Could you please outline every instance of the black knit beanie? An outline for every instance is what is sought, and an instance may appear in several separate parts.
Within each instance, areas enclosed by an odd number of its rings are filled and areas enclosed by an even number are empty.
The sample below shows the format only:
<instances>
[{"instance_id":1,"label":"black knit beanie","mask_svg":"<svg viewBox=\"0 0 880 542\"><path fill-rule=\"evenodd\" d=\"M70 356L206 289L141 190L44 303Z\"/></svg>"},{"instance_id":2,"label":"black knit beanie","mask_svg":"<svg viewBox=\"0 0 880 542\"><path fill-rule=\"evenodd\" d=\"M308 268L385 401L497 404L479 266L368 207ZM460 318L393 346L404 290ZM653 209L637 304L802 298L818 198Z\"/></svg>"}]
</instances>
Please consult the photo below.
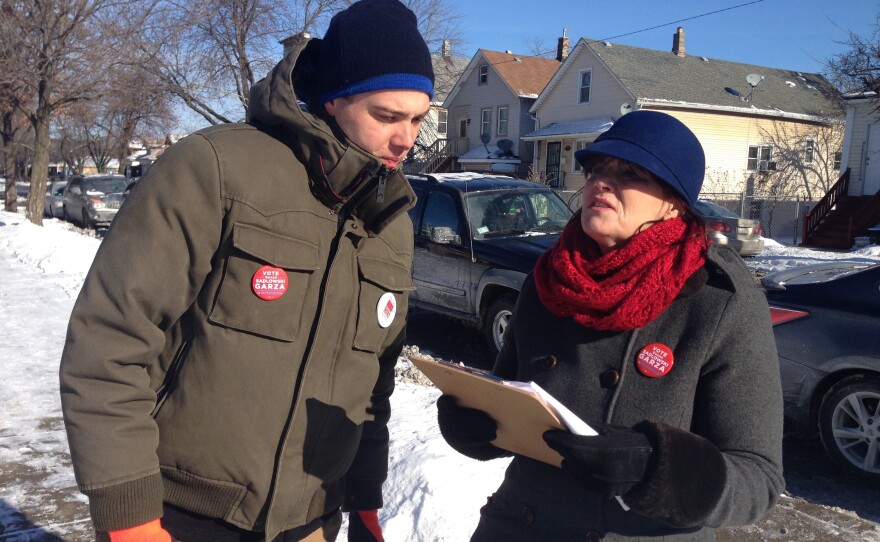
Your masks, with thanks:
<instances>
[{"instance_id":1,"label":"black knit beanie","mask_svg":"<svg viewBox=\"0 0 880 542\"><path fill-rule=\"evenodd\" d=\"M341 97L378 90L401 89L424 91L433 99L434 75L431 57L427 46L418 29L416 15L398 0L361 0L333 17L321 44L317 70L317 82L320 104Z\"/></svg>"}]
</instances>

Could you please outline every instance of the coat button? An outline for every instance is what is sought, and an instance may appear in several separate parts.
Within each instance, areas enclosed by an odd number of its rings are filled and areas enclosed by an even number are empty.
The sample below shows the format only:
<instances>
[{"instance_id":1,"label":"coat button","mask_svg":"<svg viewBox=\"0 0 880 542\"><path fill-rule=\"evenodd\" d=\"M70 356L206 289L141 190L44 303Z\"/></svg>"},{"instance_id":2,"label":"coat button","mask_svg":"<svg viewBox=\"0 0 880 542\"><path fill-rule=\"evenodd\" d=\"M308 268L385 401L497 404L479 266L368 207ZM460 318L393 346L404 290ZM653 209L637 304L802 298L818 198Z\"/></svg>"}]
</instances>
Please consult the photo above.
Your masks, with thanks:
<instances>
[{"instance_id":1,"label":"coat button","mask_svg":"<svg viewBox=\"0 0 880 542\"><path fill-rule=\"evenodd\" d=\"M527 506L522 507L522 517L526 525L532 525L534 522L534 515L532 510Z\"/></svg>"},{"instance_id":2,"label":"coat button","mask_svg":"<svg viewBox=\"0 0 880 542\"><path fill-rule=\"evenodd\" d=\"M589 530L587 534L586 539L587 542L602 542L602 538L601 534L597 531L593 530Z\"/></svg>"},{"instance_id":3,"label":"coat button","mask_svg":"<svg viewBox=\"0 0 880 542\"><path fill-rule=\"evenodd\" d=\"M614 387L618 384L620 379L620 375L618 371L613 369L608 369L600 374L600 383L603 388L610 388Z\"/></svg>"},{"instance_id":4,"label":"coat button","mask_svg":"<svg viewBox=\"0 0 880 542\"><path fill-rule=\"evenodd\" d=\"M542 370L546 371L550 371L556 367L558 362L556 357L552 355L549 355L544 357L539 360L539 364Z\"/></svg>"}]
</instances>

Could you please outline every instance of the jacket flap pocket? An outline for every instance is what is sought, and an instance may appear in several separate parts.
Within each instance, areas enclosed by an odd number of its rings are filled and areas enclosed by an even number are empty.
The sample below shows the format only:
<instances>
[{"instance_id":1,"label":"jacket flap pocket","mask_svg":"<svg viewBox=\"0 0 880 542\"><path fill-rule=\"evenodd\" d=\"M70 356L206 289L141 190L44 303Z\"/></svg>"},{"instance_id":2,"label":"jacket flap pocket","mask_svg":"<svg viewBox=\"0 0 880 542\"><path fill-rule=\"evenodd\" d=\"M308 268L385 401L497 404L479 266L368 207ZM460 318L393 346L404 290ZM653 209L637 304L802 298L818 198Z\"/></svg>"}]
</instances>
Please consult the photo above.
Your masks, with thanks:
<instances>
[{"instance_id":1,"label":"jacket flap pocket","mask_svg":"<svg viewBox=\"0 0 880 542\"><path fill-rule=\"evenodd\" d=\"M358 265L364 280L372 283L388 291L392 291L401 292L415 289L412 280L410 270L407 268L394 262L365 256L358 256Z\"/></svg>"},{"instance_id":2,"label":"jacket flap pocket","mask_svg":"<svg viewBox=\"0 0 880 542\"><path fill-rule=\"evenodd\" d=\"M313 271L318 269L318 247L304 241L280 235L248 225L236 224L233 233L233 244L237 249L254 257L278 267L285 269L304 271Z\"/></svg>"}]
</instances>

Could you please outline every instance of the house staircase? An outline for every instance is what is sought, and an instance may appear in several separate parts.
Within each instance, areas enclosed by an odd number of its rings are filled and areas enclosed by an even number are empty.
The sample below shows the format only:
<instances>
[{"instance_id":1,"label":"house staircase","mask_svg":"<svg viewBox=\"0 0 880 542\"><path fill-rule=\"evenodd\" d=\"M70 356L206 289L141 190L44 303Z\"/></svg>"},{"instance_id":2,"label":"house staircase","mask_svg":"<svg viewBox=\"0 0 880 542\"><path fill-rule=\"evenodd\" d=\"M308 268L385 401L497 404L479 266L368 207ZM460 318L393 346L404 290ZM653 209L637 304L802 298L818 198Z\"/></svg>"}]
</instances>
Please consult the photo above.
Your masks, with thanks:
<instances>
[{"instance_id":1,"label":"house staircase","mask_svg":"<svg viewBox=\"0 0 880 542\"><path fill-rule=\"evenodd\" d=\"M838 181L803 219L804 240L800 245L807 247L835 249L849 249L853 246L855 237L865 235L868 229L880 223L880 191L872 196L851 196L847 194L849 187L850 171L848 168Z\"/></svg>"},{"instance_id":2,"label":"house staircase","mask_svg":"<svg viewBox=\"0 0 880 542\"><path fill-rule=\"evenodd\" d=\"M404 172L408 174L426 174L438 172L447 172L452 170L456 164L456 157L452 154L453 146L451 141L447 139L438 139L432 143L423 154L423 158L410 161L404 164Z\"/></svg>"}]
</instances>

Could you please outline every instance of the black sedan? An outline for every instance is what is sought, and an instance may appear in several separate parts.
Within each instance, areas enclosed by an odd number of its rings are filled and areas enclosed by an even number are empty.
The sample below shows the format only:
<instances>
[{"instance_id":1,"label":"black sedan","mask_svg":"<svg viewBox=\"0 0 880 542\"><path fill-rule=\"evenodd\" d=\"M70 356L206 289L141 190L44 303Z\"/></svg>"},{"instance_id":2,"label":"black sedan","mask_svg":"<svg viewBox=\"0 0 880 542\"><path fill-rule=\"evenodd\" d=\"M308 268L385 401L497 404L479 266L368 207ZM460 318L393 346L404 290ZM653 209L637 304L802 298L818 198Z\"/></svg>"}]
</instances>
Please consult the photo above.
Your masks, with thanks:
<instances>
[{"instance_id":1,"label":"black sedan","mask_svg":"<svg viewBox=\"0 0 880 542\"><path fill-rule=\"evenodd\" d=\"M880 265L875 263L838 261L800 267L767 275L762 280L771 310L782 378L786 419L812 433L818 432L826 451L836 463L859 476L880 480Z\"/></svg>"}]
</instances>

